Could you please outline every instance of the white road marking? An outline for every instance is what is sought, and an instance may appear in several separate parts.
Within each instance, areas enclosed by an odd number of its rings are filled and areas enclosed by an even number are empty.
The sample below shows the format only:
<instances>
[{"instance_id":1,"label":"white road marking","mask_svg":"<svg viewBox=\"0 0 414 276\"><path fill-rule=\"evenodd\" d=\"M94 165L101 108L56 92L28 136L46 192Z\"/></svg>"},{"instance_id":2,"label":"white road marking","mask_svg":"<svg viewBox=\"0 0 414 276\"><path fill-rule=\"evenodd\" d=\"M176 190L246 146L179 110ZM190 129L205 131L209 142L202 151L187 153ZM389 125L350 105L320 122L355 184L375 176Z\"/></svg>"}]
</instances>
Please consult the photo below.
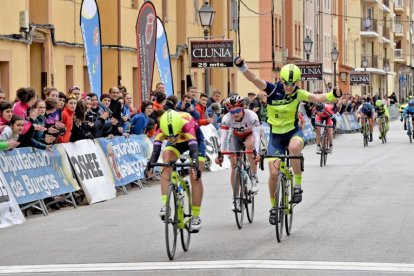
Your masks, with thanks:
<instances>
[{"instance_id":1,"label":"white road marking","mask_svg":"<svg viewBox=\"0 0 414 276\"><path fill-rule=\"evenodd\" d=\"M36 273L65 272L97 272L120 271L145 271L184 270L229 269L275 269L298 270L325 270L348 271L366 271L389 272L414 272L414 264L402 263L375 263L353 262L335 262L313 261L291 261L269 260L226 260L224 261L205 261L183 262L156 262L134 263L105 263L83 264L35 265L7 266L0 266L0 274Z\"/></svg>"}]
</instances>

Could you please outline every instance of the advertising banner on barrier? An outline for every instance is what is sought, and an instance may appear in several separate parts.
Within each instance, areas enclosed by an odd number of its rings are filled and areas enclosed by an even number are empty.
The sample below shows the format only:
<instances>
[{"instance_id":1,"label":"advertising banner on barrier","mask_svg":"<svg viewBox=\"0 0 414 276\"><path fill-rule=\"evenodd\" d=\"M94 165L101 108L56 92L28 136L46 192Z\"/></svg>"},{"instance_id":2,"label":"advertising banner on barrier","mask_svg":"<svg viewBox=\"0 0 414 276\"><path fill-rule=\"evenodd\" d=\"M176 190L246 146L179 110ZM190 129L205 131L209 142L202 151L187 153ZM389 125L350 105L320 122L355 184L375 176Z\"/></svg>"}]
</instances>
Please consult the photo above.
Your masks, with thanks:
<instances>
[{"instance_id":1,"label":"advertising banner on barrier","mask_svg":"<svg viewBox=\"0 0 414 276\"><path fill-rule=\"evenodd\" d=\"M144 135L132 135L127 139L122 136L115 137L111 139L100 138L96 140L100 146L110 166L112 174L115 180L115 186L121 186L126 185L132 182L145 177L144 173L147 163L148 147L149 139Z\"/></svg>"},{"instance_id":2,"label":"advertising banner on barrier","mask_svg":"<svg viewBox=\"0 0 414 276\"><path fill-rule=\"evenodd\" d=\"M334 115L336 119L336 129L343 131L349 130L346 127L346 126L342 117L340 114L334 114Z\"/></svg>"},{"instance_id":3,"label":"advertising banner on barrier","mask_svg":"<svg viewBox=\"0 0 414 276\"><path fill-rule=\"evenodd\" d=\"M348 123L348 130L358 130L360 128L358 122L357 122L355 114L344 113L343 115L342 113L342 117L345 117Z\"/></svg>"},{"instance_id":4,"label":"advertising banner on barrier","mask_svg":"<svg viewBox=\"0 0 414 276\"><path fill-rule=\"evenodd\" d=\"M305 114L304 116L305 122L305 126L303 130L304 137L305 141L313 140L317 138L316 137L313 126L312 127L311 121Z\"/></svg>"},{"instance_id":5,"label":"advertising banner on barrier","mask_svg":"<svg viewBox=\"0 0 414 276\"><path fill-rule=\"evenodd\" d=\"M36 201L42 199L75 191L79 189L77 182L73 180L72 173L67 171L64 164L67 157L65 153L62 154L57 147L53 147L53 151L38 150L29 147L25 148L18 148L11 151L0 151L0 168L3 173L5 180L11 189L19 205L20 204Z\"/></svg>"},{"instance_id":6,"label":"advertising banner on barrier","mask_svg":"<svg viewBox=\"0 0 414 276\"><path fill-rule=\"evenodd\" d=\"M72 143L63 144L78 180L82 187L87 199L90 204L110 199L115 198L116 194L114 179L110 170L109 165L104 156L100 147L95 144L93 140L85 139Z\"/></svg>"},{"instance_id":7,"label":"advertising banner on barrier","mask_svg":"<svg viewBox=\"0 0 414 276\"><path fill-rule=\"evenodd\" d=\"M217 158L220 147L219 137L217 129L211 124L208 125L200 127L202 131L205 138L206 148L206 153L207 157L211 160L210 170L212 171L216 171L230 168L230 162L228 158L225 158L221 167L215 163L215 159Z\"/></svg>"},{"instance_id":8,"label":"advertising banner on barrier","mask_svg":"<svg viewBox=\"0 0 414 276\"><path fill-rule=\"evenodd\" d=\"M101 38L100 21L99 12L97 4L95 0L83 0L81 6L80 19L81 31L84 44L85 59L87 64L89 81L90 87L90 92L97 94L99 99L102 92L102 69Z\"/></svg>"},{"instance_id":9,"label":"advertising banner on barrier","mask_svg":"<svg viewBox=\"0 0 414 276\"><path fill-rule=\"evenodd\" d=\"M9 226L24 223L25 219L16 201L11 190L6 181L1 171L0 172L0 228L4 228Z\"/></svg>"},{"instance_id":10,"label":"advertising banner on barrier","mask_svg":"<svg viewBox=\"0 0 414 276\"><path fill-rule=\"evenodd\" d=\"M165 88L165 92L167 97L174 94L174 89L173 82L171 65L169 48L168 41L165 29L161 19L157 16L157 30L156 51L155 56L158 70L160 77L161 82L164 83Z\"/></svg>"},{"instance_id":11,"label":"advertising banner on barrier","mask_svg":"<svg viewBox=\"0 0 414 276\"><path fill-rule=\"evenodd\" d=\"M138 76L138 99L141 101L150 100L150 93L152 89L153 74L155 57L157 28L156 15L155 7L152 2L148 1L143 3L139 12L136 24L137 48Z\"/></svg>"}]
</instances>

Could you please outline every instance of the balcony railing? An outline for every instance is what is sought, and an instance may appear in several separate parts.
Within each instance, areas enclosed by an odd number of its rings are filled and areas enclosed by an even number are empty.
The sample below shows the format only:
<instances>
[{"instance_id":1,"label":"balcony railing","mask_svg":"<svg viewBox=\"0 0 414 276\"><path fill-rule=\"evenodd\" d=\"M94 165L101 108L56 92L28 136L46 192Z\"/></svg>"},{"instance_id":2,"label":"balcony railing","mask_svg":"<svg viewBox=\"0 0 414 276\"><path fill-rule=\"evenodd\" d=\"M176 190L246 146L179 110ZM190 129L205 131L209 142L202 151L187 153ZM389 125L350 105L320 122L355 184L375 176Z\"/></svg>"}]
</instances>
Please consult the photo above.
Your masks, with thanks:
<instances>
[{"instance_id":1,"label":"balcony railing","mask_svg":"<svg viewBox=\"0 0 414 276\"><path fill-rule=\"evenodd\" d=\"M403 34L403 25L400 23L394 23L394 33L397 34Z\"/></svg>"},{"instance_id":2,"label":"balcony railing","mask_svg":"<svg viewBox=\"0 0 414 276\"><path fill-rule=\"evenodd\" d=\"M403 54L402 49L394 49L394 59L403 59Z\"/></svg>"},{"instance_id":3,"label":"balcony railing","mask_svg":"<svg viewBox=\"0 0 414 276\"><path fill-rule=\"evenodd\" d=\"M367 67L374 68L378 68L378 56L376 55L372 55L374 56L361 56L361 67L363 67L362 62L362 60L367 59L365 60L369 60L368 61Z\"/></svg>"},{"instance_id":4,"label":"balcony railing","mask_svg":"<svg viewBox=\"0 0 414 276\"><path fill-rule=\"evenodd\" d=\"M361 21L361 31L366 31L377 32L377 20L375 19L366 18L362 18Z\"/></svg>"},{"instance_id":5,"label":"balcony railing","mask_svg":"<svg viewBox=\"0 0 414 276\"><path fill-rule=\"evenodd\" d=\"M397 9L404 9L404 0L394 0L394 8Z\"/></svg>"},{"instance_id":6,"label":"balcony railing","mask_svg":"<svg viewBox=\"0 0 414 276\"><path fill-rule=\"evenodd\" d=\"M383 37L389 40L390 40L390 31L389 27L384 26L383 29Z\"/></svg>"}]
</instances>

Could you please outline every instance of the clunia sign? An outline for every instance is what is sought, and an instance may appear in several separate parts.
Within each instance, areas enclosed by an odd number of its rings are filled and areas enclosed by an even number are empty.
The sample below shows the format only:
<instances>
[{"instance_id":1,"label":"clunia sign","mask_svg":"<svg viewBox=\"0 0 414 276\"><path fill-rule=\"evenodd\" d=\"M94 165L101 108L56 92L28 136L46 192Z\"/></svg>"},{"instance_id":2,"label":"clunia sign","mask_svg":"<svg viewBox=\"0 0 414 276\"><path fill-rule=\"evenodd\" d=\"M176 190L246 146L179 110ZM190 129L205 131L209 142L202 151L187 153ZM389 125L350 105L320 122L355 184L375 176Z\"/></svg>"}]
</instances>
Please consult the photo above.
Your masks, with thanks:
<instances>
[{"instance_id":1,"label":"clunia sign","mask_svg":"<svg viewBox=\"0 0 414 276\"><path fill-rule=\"evenodd\" d=\"M233 40L204 40L198 41L192 40L190 45L191 55L191 68L222 68L233 67Z\"/></svg>"},{"instance_id":2,"label":"clunia sign","mask_svg":"<svg viewBox=\"0 0 414 276\"><path fill-rule=\"evenodd\" d=\"M322 80L323 78L323 70L322 63L310 62L305 62L301 63L297 62L299 63L294 63L300 68L301 72L301 79L302 81L315 80Z\"/></svg>"},{"instance_id":3,"label":"clunia sign","mask_svg":"<svg viewBox=\"0 0 414 276\"><path fill-rule=\"evenodd\" d=\"M350 72L350 85L353 86L359 86L357 85L365 86L369 86L370 84L370 73L368 72Z\"/></svg>"}]
</instances>

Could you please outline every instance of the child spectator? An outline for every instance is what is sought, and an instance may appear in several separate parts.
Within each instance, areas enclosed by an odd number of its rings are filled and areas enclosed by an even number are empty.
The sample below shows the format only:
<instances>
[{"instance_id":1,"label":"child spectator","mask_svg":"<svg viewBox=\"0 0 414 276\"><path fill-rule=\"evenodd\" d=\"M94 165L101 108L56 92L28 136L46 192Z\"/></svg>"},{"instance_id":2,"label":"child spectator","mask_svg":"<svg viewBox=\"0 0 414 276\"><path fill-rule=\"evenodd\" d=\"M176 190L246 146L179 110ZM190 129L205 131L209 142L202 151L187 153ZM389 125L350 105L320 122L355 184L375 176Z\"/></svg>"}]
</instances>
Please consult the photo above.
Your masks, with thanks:
<instances>
[{"instance_id":1,"label":"child spectator","mask_svg":"<svg viewBox=\"0 0 414 276\"><path fill-rule=\"evenodd\" d=\"M12 109L14 114L24 119L25 121L24 128L22 133L25 134L29 129L31 125L30 121L28 119L27 115L28 113L28 109L36 102L37 98L36 92L35 89L29 87L27 88L19 88L17 91L17 97L18 101L14 104Z\"/></svg>"},{"instance_id":2,"label":"child spectator","mask_svg":"<svg viewBox=\"0 0 414 276\"><path fill-rule=\"evenodd\" d=\"M149 101L144 101L142 104L141 109L141 113L136 114L131 120L131 129L130 133L139 135L140 134L144 134L150 120L150 116L153 112L153 103Z\"/></svg>"},{"instance_id":3,"label":"child spectator","mask_svg":"<svg viewBox=\"0 0 414 276\"><path fill-rule=\"evenodd\" d=\"M63 111L62 112L62 122L65 126L66 130L65 134L59 137L58 139L58 143L66 143L70 141L71 132L73 127L74 114L76 107L77 103L77 99L75 95L70 95L68 98L67 102Z\"/></svg>"}]
</instances>

